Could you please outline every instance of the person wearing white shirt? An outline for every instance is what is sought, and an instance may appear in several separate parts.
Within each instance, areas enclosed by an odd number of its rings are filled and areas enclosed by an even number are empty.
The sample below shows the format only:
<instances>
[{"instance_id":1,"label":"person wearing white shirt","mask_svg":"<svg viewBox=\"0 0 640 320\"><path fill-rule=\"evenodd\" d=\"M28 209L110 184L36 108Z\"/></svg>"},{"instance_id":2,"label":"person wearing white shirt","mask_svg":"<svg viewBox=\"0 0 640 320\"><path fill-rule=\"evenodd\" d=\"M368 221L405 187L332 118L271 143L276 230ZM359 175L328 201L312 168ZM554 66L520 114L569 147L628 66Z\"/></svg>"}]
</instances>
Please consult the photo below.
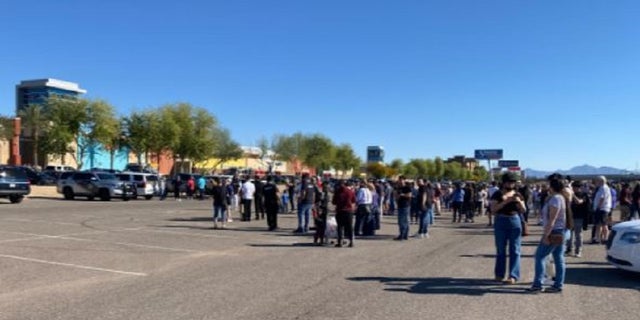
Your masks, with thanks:
<instances>
[{"instance_id":1,"label":"person wearing white shirt","mask_svg":"<svg viewBox=\"0 0 640 320\"><path fill-rule=\"evenodd\" d=\"M241 190L241 194L243 207L242 217L242 221L251 221L251 206L255 191L255 187L253 183L248 179L242 184Z\"/></svg>"},{"instance_id":2,"label":"person wearing white shirt","mask_svg":"<svg viewBox=\"0 0 640 320\"><path fill-rule=\"evenodd\" d=\"M595 195L593 203L594 219L594 225L596 225L596 237L598 242L603 243L607 240L609 231L607 225L607 217L612 208L612 198L610 189L607 185L605 176L598 176L596 180L597 191Z\"/></svg>"},{"instance_id":3,"label":"person wearing white shirt","mask_svg":"<svg viewBox=\"0 0 640 320\"><path fill-rule=\"evenodd\" d=\"M362 235L364 224L369 220L369 216L371 213L371 206L373 201L372 192L368 189L366 181L362 180L356 194L356 205L357 203L356 219L354 228L354 232L356 236Z\"/></svg>"}]
</instances>

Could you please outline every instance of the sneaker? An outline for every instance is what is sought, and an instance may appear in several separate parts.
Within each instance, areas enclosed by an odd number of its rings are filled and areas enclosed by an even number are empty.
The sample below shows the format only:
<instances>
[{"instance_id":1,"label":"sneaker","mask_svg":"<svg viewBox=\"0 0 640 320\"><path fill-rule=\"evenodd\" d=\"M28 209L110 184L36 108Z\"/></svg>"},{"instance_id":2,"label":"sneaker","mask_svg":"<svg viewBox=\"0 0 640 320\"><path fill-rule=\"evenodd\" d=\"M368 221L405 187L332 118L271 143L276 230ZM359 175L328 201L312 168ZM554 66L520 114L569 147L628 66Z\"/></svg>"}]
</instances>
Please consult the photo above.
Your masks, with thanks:
<instances>
[{"instance_id":1,"label":"sneaker","mask_svg":"<svg viewBox=\"0 0 640 320\"><path fill-rule=\"evenodd\" d=\"M504 280L503 283L504 284L511 285L516 284L517 280L514 278L510 277L510 278Z\"/></svg>"},{"instance_id":2,"label":"sneaker","mask_svg":"<svg viewBox=\"0 0 640 320\"><path fill-rule=\"evenodd\" d=\"M532 293L539 293L543 291L544 290L540 287L529 287L531 288L526 288L525 291Z\"/></svg>"},{"instance_id":3,"label":"sneaker","mask_svg":"<svg viewBox=\"0 0 640 320\"><path fill-rule=\"evenodd\" d=\"M214 223L213 229L218 229L218 224L216 223Z\"/></svg>"},{"instance_id":4,"label":"sneaker","mask_svg":"<svg viewBox=\"0 0 640 320\"><path fill-rule=\"evenodd\" d=\"M494 280L498 282L502 282L506 280L505 279L500 277L495 277Z\"/></svg>"},{"instance_id":5,"label":"sneaker","mask_svg":"<svg viewBox=\"0 0 640 320\"><path fill-rule=\"evenodd\" d=\"M546 293L561 293L563 289L552 286L551 287L545 288L543 292Z\"/></svg>"},{"instance_id":6,"label":"sneaker","mask_svg":"<svg viewBox=\"0 0 640 320\"><path fill-rule=\"evenodd\" d=\"M425 233L421 236L424 238L428 238L427 239L430 237L429 233Z\"/></svg>"},{"instance_id":7,"label":"sneaker","mask_svg":"<svg viewBox=\"0 0 640 320\"><path fill-rule=\"evenodd\" d=\"M579 251L575 253L575 257L577 258L581 258L582 256L581 252Z\"/></svg>"}]
</instances>

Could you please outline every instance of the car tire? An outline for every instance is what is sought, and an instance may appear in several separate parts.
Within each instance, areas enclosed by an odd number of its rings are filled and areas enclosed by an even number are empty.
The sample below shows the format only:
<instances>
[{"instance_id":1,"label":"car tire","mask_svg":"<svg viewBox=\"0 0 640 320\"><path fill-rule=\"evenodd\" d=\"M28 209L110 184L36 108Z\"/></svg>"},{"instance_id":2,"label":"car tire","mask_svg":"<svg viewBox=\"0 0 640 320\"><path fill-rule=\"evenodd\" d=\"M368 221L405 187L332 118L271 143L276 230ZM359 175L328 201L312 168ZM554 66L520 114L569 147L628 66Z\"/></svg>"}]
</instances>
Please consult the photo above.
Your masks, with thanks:
<instances>
[{"instance_id":1,"label":"car tire","mask_svg":"<svg viewBox=\"0 0 640 320\"><path fill-rule=\"evenodd\" d=\"M13 195L9 197L10 202L16 204L22 202L24 198L24 196L19 196Z\"/></svg>"},{"instance_id":2,"label":"car tire","mask_svg":"<svg viewBox=\"0 0 640 320\"><path fill-rule=\"evenodd\" d=\"M65 187L63 191L64 198L67 200L72 200L74 199L74 195L73 190L69 187Z\"/></svg>"},{"instance_id":3,"label":"car tire","mask_svg":"<svg viewBox=\"0 0 640 320\"><path fill-rule=\"evenodd\" d=\"M111 200L111 196L109 190L107 189L100 189L99 194L101 200L104 201L109 201Z\"/></svg>"},{"instance_id":4,"label":"car tire","mask_svg":"<svg viewBox=\"0 0 640 320\"><path fill-rule=\"evenodd\" d=\"M148 195L146 196L145 197L146 200L151 200L153 197L153 195Z\"/></svg>"}]
</instances>

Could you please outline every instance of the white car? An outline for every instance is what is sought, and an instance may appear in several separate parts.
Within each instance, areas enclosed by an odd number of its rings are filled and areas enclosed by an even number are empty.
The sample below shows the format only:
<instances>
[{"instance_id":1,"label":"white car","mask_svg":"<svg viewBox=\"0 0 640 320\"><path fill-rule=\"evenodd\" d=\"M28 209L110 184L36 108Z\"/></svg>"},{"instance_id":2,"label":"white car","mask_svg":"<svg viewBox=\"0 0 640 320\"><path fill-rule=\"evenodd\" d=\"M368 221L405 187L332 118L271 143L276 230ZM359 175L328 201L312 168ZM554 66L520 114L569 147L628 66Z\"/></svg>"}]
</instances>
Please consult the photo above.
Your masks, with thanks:
<instances>
[{"instance_id":1,"label":"white car","mask_svg":"<svg viewBox=\"0 0 640 320\"><path fill-rule=\"evenodd\" d=\"M613 265L621 269L636 272L640 272L640 220L635 220L616 224L613 226L607 245L607 260Z\"/></svg>"}]
</instances>

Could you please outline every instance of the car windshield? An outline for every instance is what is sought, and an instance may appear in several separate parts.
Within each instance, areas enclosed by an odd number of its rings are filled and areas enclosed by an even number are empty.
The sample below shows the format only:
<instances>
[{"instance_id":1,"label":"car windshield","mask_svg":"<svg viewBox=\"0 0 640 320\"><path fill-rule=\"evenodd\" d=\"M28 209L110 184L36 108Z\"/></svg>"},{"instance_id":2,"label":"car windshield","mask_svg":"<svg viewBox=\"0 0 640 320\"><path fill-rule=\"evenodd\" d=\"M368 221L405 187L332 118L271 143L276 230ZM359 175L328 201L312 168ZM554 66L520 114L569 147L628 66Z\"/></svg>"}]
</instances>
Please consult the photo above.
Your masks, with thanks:
<instances>
[{"instance_id":1,"label":"car windshield","mask_svg":"<svg viewBox=\"0 0 640 320\"><path fill-rule=\"evenodd\" d=\"M121 181L129 181L129 176L127 175L120 174L116 176L118 177L117 178Z\"/></svg>"},{"instance_id":2,"label":"car windshield","mask_svg":"<svg viewBox=\"0 0 640 320\"><path fill-rule=\"evenodd\" d=\"M149 175L151 176L147 176L147 181L157 181L158 179L158 177L153 175Z\"/></svg>"},{"instance_id":3,"label":"car windshield","mask_svg":"<svg viewBox=\"0 0 640 320\"><path fill-rule=\"evenodd\" d=\"M27 176L24 170L22 170L14 168L0 168L0 178L12 178L23 179L27 179Z\"/></svg>"},{"instance_id":4,"label":"car windshield","mask_svg":"<svg viewBox=\"0 0 640 320\"><path fill-rule=\"evenodd\" d=\"M103 173L97 173L98 177L102 180L116 180L116 178L113 174Z\"/></svg>"}]
</instances>

